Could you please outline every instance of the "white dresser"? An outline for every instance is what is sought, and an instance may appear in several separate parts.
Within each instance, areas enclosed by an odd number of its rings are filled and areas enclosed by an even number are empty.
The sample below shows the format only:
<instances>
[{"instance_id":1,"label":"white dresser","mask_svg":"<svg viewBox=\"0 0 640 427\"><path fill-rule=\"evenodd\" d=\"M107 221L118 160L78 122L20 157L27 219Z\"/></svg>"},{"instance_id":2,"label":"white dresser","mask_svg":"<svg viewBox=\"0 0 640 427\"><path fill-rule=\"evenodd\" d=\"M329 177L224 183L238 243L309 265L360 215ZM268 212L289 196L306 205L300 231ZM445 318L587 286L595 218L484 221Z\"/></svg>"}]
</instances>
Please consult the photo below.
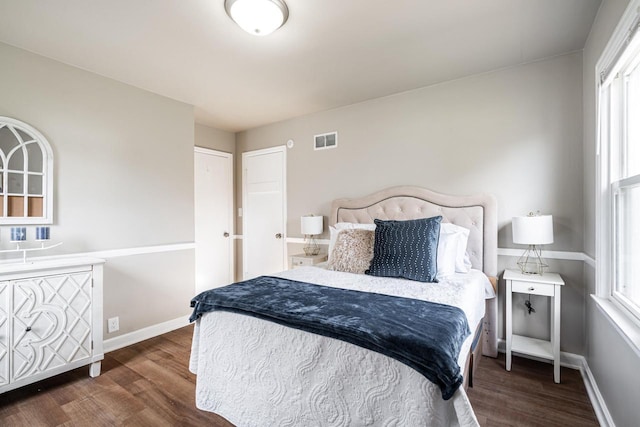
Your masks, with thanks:
<instances>
[{"instance_id":1,"label":"white dresser","mask_svg":"<svg viewBox=\"0 0 640 427\"><path fill-rule=\"evenodd\" d=\"M101 361L104 357L102 344L103 330L103 260L90 258L69 258L40 261L0 264L0 393L4 392L86 365L90 365L89 374L93 377L100 375Z\"/></svg>"}]
</instances>

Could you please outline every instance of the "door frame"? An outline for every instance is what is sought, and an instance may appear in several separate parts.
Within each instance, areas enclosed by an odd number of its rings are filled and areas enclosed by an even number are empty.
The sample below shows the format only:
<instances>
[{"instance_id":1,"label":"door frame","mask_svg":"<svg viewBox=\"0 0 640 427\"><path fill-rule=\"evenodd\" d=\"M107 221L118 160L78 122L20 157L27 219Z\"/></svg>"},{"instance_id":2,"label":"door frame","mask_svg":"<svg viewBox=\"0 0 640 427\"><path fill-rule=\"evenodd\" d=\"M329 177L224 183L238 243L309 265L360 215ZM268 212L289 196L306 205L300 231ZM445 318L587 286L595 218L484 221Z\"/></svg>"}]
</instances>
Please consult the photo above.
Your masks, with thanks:
<instances>
[{"instance_id":1,"label":"door frame","mask_svg":"<svg viewBox=\"0 0 640 427\"><path fill-rule=\"evenodd\" d=\"M242 275L244 280L247 263L247 249L246 240L244 237L246 229L246 219L245 210L247 206L246 200L247 196L246 179L247 171L245 167L247 157L251 157L256 156L275 153L282 153L283 157L282 170L282 200L283 220L282 218L283 261L282 270L286 270L288 266L288 260L287 255L288 251L287 244L287 154L287 150L286 145L283 145L274 147L249 151L242 153L242 208L243 212L242 217L243 230L242 255Z\"/></svg>"},{"instance_id":2,"label":"door frame","mask_svg":"<svg viewBox=\"0 0 640 427\"><path fill-rule=\"evenodd\" d=\"M229 268L229 273L230 283L235 283L235 238L234 207L235 203L234 180L235 171L234 165L233 154L231 153L195 146L194 149L194 166L196 154L203 154L226 158L230 163L230 177L228 190L231 198L231 206L228 211L229 237L228 247L230 263ZM196 172L194 167L194 244L195 242L195 180ZM195 251L194 253L194 265L195 263Z\"/></svg>"}]
</instances>

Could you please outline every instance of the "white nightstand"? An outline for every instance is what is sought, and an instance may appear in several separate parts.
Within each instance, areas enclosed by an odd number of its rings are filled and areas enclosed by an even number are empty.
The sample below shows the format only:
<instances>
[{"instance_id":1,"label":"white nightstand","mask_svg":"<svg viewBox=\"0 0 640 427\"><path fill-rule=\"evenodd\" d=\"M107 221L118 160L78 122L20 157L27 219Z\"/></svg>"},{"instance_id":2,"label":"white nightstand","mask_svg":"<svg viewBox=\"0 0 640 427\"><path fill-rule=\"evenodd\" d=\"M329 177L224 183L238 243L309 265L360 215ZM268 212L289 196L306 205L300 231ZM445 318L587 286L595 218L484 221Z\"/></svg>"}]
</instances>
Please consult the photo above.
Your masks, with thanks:
<instances>
[{"instance_id":1,"label":"white nightstand","mask_svg":"<svg viewBox=\"0 0 640 427\"><path fill-rule=\"evenodd\" d=\"M513 270L506 270L503 276L506 282L506 370L511 371L512 352L524 354L546 359L552 360L554 364L554 383L560 383L560 325L561 287L565 284L560 275L555 273L546 273L542 275L526 274ZM547 341L513 334L512 329L512 296L513 292L552 297L552 306L550 313L551 340Z\"/></svg>"},{"instance_id":2,"label":"white nightstand","mask_svg":"<svg viewBox=\"0 0 640 427\"><path fill-rule=\"evenodd\" d=\"M295 255L291 256L291 262L292 268L295 268L305 266L312 266L318 264L327 260L327 254L310 255L300 254Z\"/></svg>"}]
</instances>

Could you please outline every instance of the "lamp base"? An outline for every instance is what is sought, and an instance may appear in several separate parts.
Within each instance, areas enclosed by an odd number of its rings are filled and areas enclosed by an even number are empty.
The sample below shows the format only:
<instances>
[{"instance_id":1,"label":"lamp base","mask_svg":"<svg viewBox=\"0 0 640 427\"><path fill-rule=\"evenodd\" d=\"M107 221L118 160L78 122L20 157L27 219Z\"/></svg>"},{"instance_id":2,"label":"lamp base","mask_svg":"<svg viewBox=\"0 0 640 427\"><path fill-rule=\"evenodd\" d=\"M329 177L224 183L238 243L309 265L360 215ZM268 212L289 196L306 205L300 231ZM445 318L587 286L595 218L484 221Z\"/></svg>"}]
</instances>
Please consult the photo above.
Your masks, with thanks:
<instances>
[{"instance_id":1,"label":"lamp base","mask_svg":"<svg viewBox=\"0 0 640 427\"><path fill-rule=\"evenodd\" d=\"M542 275L544 274L544 269L549 267L542 259L541 254L541 250L535 245L530 245L527 249L519 259L517 263L520 269L523 274Z\"/></svg>"},{"instance_id":2,"label":"lamp base","mask_svg":"<svg viewBox=\"0 0 640 427\"><path fill-rule=\"evenodd\" d=\"M307 242L304 248L303 248L305 255L310 256L314 256L319 254L320 250L320 248L316 242L313 236L314 235L307 235L306 238L306 242Z\"/></svg>"}]
</instances>

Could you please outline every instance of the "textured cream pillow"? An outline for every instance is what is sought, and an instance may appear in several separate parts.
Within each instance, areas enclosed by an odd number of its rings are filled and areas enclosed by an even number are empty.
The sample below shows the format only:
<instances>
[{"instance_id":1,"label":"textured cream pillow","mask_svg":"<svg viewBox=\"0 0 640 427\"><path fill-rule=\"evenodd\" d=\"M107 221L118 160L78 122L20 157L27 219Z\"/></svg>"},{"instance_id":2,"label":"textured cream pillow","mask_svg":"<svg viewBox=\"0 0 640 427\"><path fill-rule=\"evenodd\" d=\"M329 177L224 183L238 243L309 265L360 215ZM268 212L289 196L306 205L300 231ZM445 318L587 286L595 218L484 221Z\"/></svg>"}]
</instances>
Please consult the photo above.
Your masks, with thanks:
<instances>
[{"instance_id":1,"label":"textured cream pillow","mask_svg":"<svg viewBox=\"0 0 640 427\"><path fill-rule=\"evenodd\" d=\"M375 230L375 224L351 223L344 222L340 222L330 227L330 238L328 254L329 254L329 260L331 260L332 253L339 233L344 230L351 229L356 229Z\"/></svg>"},{"instance_id":2,"label":"textured cream pillow","mask_svg":"<svg viewBox=\"0 0 640 427\"><path fill-rule=\"evenodd\" d=\"M364 274L364 271L368 269L373 255L375 232L372 230L356 229L343 230L339 233L328 264L328 269L338 271L360 274Z\"/></svg>"}]
</instances>

